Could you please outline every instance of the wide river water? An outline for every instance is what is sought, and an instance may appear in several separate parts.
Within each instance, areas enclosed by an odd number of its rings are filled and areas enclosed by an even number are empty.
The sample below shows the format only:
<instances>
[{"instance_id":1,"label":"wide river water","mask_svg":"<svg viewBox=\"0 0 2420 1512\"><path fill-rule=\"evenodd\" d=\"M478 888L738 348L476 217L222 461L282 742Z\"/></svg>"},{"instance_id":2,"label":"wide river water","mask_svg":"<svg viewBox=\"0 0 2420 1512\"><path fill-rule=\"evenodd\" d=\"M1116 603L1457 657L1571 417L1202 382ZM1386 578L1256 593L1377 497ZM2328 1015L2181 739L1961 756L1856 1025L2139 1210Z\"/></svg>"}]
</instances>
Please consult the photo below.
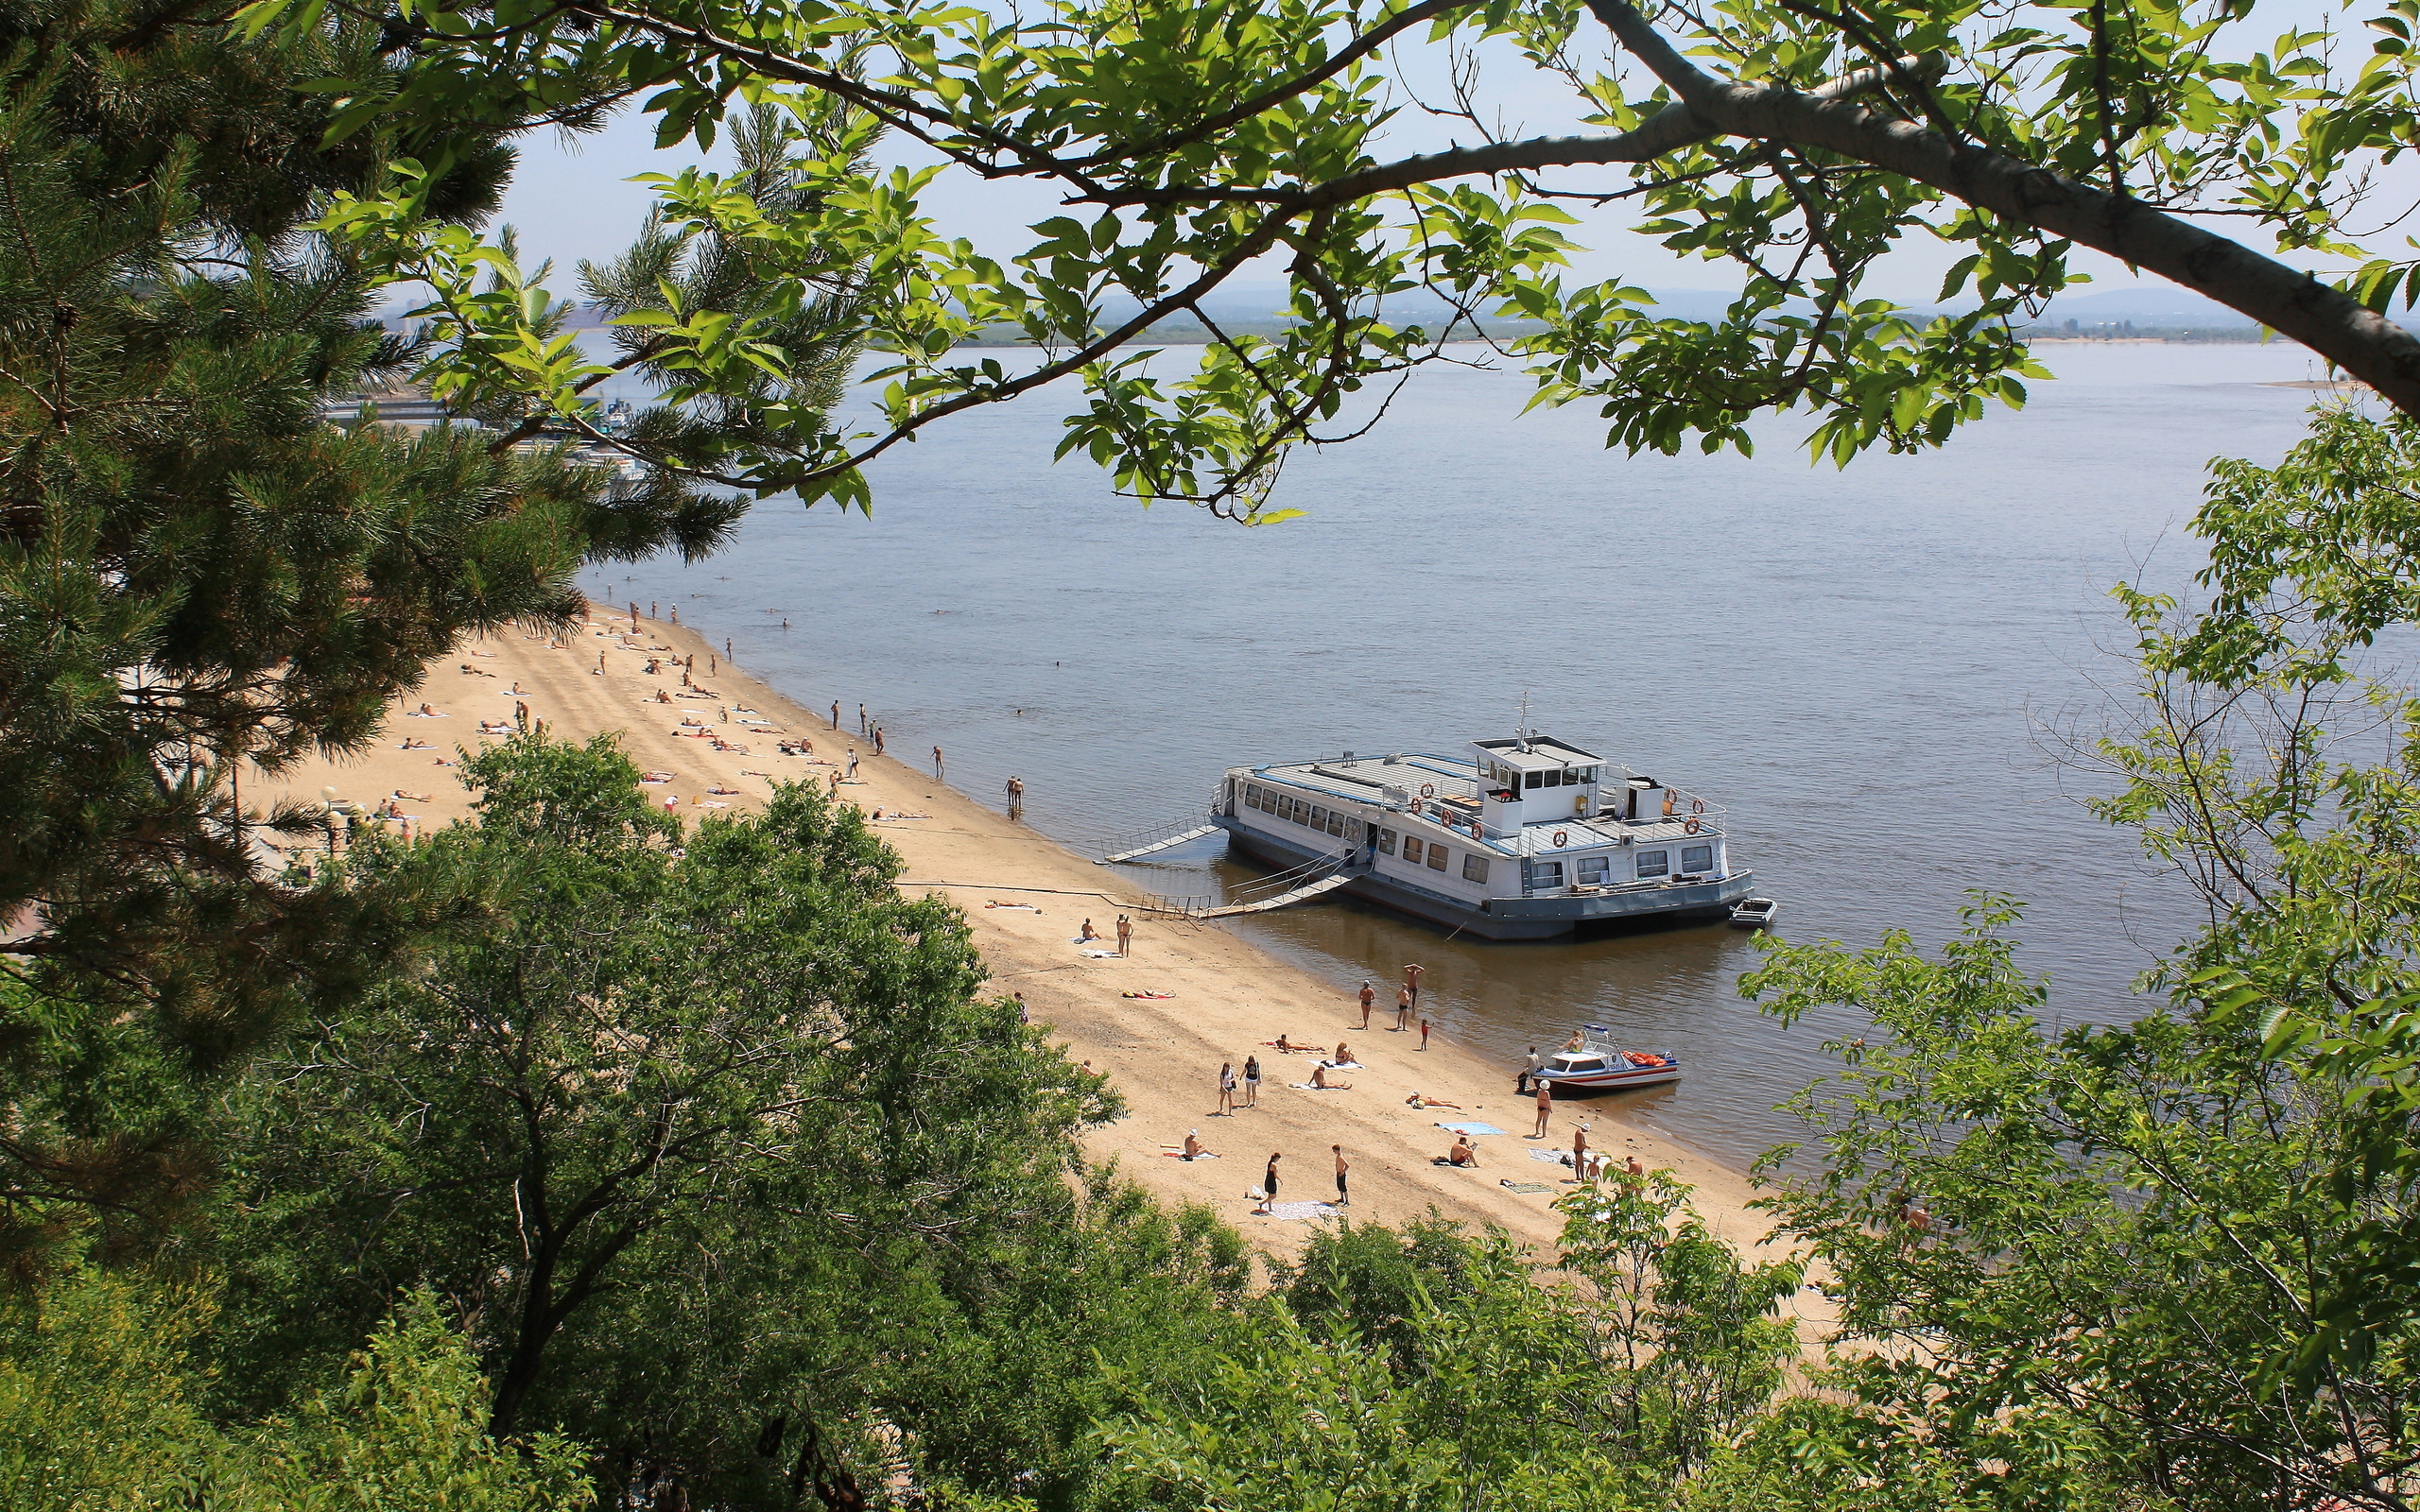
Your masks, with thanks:
<instances>
[{"instance_id":1,"label":"wide river water","mask_svg":"<svg viewBox=\"0 0 2420 1512\"><path fill-rule=\"evenodd\" d=\"M1530 389L1518 374L1442 368L1418 376L1374 436L1292 463L1279 500L1308 518L1250 531L1182 507L1137 507L1084 461L1050 462L1064 404L1056 393L948 422L878 464L873 517L772 499L754 507L734 549L692 568L669 560L589 575L600 602L661 601L805 707L867 704L903 758L945 747L952 784L992 802L1020 775L1030 823L1073 847L1200 812L1224 766L1354 750L1460 752L1469 739L1512 733L1525 693L1532 727L1727 804L1735 856L1781 904L1780 935L1867 946L1902 926L1930 949L1953 929L1967 888L1997 888L2026 901L2024 966L2049 977L2052 1021L2113 1020L2141 1011L2129 983L2193 927L2189 899L2080 804L2101 780L2052 761L2042 729L2073 719L2096 729L2127 674L2107 649L2128 644L2105 592L2120 576L2183 589L2199 558L2185 531L2214 455L2274 461L2300 436L2310 392L2267 385L2316 375L2307 352L2273 346L2052 345L2038 350L2054 372L2022 413L1995 412L1936 454L1809 467L1801 416L1761 421L1756 456L1629 456L1606 450L1592 409L1518 414ZM1710 926L1565 943L1484 944L1348 902L1327 901L1226 924L1338 984L1340 1008L1365 975L1390 993L1404 962L1421 961L1436 1027L1506 1064L1591 1021L1685 1058L1685 1082L1624 1097L1640 1117L1717 1156L1742 1162L1796 1128L1774 1106L1827 1067L1821 1042L1846 1022L1780 1028L1737 996L1737 978L1759 960L1751 936ZM1110 887L1203 895L1253 876L1213 837L1103 880ZM1266 1025L1317 1038L1337 1022Z\"/></svg>"}]
</instances>

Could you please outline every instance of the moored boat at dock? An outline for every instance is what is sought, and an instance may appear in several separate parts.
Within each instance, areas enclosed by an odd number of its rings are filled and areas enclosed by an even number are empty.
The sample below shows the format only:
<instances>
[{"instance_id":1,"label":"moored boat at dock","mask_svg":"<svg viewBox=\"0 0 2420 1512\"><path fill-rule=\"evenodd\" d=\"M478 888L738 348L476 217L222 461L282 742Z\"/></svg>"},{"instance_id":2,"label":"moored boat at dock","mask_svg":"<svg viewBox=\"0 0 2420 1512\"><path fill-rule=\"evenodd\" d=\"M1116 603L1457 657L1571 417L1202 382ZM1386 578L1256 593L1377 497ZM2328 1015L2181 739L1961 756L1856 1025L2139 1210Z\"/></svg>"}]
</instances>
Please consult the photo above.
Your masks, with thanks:
<instances>
[{"instance_id":1,"label":"moored boat at dock","mask_svg":"<svg viewBox=\"0 0 2420 1512\"><path fill-rule=\"evenodd\" d=\"M1210 817L1237 850L1260 861L1305 874L1306 895L1320 883L1479 937L1501 940L1551 938L1592 925L1720 919L1753 889L1754 873L1733 867L1721 810L1693 793L1544 735L1527 733L1504 739L1474 741L1463 757L1411 753L1339 757L1229 768Z\"/></svg>"}]
</instances>

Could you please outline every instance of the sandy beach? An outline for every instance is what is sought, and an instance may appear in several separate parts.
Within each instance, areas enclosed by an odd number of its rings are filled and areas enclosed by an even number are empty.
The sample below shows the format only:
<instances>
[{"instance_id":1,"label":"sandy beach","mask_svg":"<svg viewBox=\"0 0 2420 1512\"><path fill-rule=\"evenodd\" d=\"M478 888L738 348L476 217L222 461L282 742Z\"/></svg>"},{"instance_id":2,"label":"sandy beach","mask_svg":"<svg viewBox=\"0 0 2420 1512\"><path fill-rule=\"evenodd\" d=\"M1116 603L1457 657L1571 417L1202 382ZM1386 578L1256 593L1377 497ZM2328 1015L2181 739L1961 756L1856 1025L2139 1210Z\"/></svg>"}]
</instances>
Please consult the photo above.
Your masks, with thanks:
<instances>
[{"instance_id":1,"label":"sandy beach","mask_svg":"<svg viewBox=\"0 0 2420 1512\"><path fill-rule=\"evenodd\" d=\"M1351 1160L1352 1218L1399 1223L1427 1212L1502 1227L1542 1248L1554 1243L1563 1216L1547 1204L1571 1189L1568 1169L1530 1158L1537 1149L1570 1150L1575 1128L1586 1125L1590 1148L1675 1172L1717 1231L1747 1247L1767 1232L1744 1175L1622 1121L1618 1096L1567 1100L1556 1106L1547 1139L1532 1141L1533 1102L1513 1092L1516 1066L1489 1063L1448 1040L1390 1030L1402 961L1366 963L1380 1004L1364 1034L1356 995L1360 980L1321 980L1276 959L1221 923L1144 913L1117 876L1020 823L934 779L930 748L898 736L884 758L857 731L857 699L877 708L880 689L831 689L821 712L799 708L722 661L722 647L682 627L602 614L566 640L514 632L463 644L398 706L375 749L339 764L313 764L277 780L248 779L243 801L259 809L282 797L317 804L327 787L364 811L392 802L416 833L467 816L469 799L451 763L458 747L478 748L481 721L509 730L520 707L559 738L614 731L643 770L670 776L648 788L690 819L760 804L779 781L827 780L856 751L858 781L839 787L906 860L905 888L943 895L964 912L999 991L1018 993L1071 1056L1109 1074L1131 1108L1127 1119L1091 1133L1088 1148L1165 1197L1204 1201L1276 1253L1292 1249L1315 1221L1253 1216L1249 1197L1271 1151L1284 1151L1283 1201L1333 1198L1333 1143ZM1329 1049L1345 1040L1360 1067L1341 1073L1349 1091L1302 1091L1320 1057L1274 1050L1279 1035ZM1253 1055L1265 1069L1256 1107L1219 1116L1219 1068ZM1476 1170L1432 1164L1455 1141L1442 1122L1478 1120L1504 1132L1478 1137ZM1135 920L1132 954L1122 958L1073 942L1085 919L1110 937L1121 911ZM1220 1159L1187 1162L1168 1154L1191 1129ZM782 738L811 740L813 760L780 753ZM693 654L699 669L689 690L672 658ZM1411 1107L1414 1091L1460 1109Z\"/></svg>"}]
</instances>

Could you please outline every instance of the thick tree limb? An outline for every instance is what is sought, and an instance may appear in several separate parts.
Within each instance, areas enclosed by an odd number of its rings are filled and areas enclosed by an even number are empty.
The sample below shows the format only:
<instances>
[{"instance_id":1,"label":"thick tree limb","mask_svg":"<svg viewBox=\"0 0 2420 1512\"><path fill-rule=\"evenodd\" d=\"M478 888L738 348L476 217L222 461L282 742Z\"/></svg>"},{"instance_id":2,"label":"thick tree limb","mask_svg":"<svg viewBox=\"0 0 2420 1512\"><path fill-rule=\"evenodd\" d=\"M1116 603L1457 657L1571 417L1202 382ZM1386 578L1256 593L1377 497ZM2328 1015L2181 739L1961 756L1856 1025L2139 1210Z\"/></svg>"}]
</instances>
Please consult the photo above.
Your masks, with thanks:
<instances>
[{"instance_id":1,"label":"thick tree limb","mask_svg":"<svg viewBox=\"0 0 2420 1512\"><path fill-rule=\"evenodd\" d=\"M1590 9L1688 109L1720 133L1819 148L1940 189L1973 206L2144 267L2295 339L2373 387L2399 410L2420 416L2420 340L2351 297L2307 273L2132 198L2092 188L2047 169L1981 148L1962 146L1915 123L1885 117L1859 104L1775 86L1723 83L1686 61L1626 0L1589 0Z\"/></svg>"},{"instance_id":2,"label":"thick tree limb","mask_svg":"<svg viewBox=\"0 0 2420 1512\"><path fill-rule=\"evenodd\" d=\"M1411 157L1331 180L1307 192L1301 202L1315 206L1338 204L1423 182L1478 174L1492 175L1547 167L1646 162L1728 133L1685 99L1661 111L1633 129L1615 136L1534 138ZM1927 58L1886 68L1876 67L1851 72L1800 97L1819 101L1845 100L1884 86L1901 75L1936 79L1945 66L1939 58ZM1747 86L1750 90L1773 91L1775 86Z\"/></svg>"}]
</instances>

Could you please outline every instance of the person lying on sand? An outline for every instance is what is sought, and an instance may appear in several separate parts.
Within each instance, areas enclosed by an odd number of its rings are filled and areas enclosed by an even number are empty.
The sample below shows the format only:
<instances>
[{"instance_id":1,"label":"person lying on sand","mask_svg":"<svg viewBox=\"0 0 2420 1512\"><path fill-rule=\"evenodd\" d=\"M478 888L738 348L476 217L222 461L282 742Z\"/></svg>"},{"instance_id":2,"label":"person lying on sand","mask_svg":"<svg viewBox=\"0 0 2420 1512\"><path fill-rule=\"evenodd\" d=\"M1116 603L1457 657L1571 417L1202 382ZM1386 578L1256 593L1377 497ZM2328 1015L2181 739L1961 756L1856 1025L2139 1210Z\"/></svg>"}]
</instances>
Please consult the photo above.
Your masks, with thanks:
<instances>
[{"instance_id":1,"label":"person lying on sand","mask_svg":"<svg viewBox=\"0 0 2420 1512\"><path fill-rule=\"evenodd\" d=\"M429 743L407 738L399 745L398 748L405 750L422 750L431 748Z\"/></svg>"},{"instance_id":2,"label":"person lying on sand","mask_svg":"<svg viewBox=\"0 0 2420 1512\"><path fill-rule=\"evenodd\" d=\"M1424 1097L1419 1091L1414 1091L1407 1100L1408 1105L1417 1108L1444 1108L1461 1110L1462 1105L1451 1102Z\"/></svg>"},{"instance_id":3,"label":"person lying on sand","mask_svg":"<svg viewBox=\"0 0 2420 1512\"><path fill-rule=\"evenodd\" d=\"M433 796L415 794L399 789L393 791L392 797L396 799L407 801L422 802L433 801Z\"/></svg>"},{"instance_id":4,"label":"person lying on sand","mask_svg":"<svg viewBox=\"0 0 2420 1512\"><path fill-rule=\"evenodd\" d=\"M1320 1090L1350 1090L1352 1084L1336 1081L1329 1079L1326 1066L1318 1066L1313 1070L1310 1086Z\"/></svg>"},{"instance_id":5,"label":"person lying on sand","mask_svg":"<svg viewBox=\"0 0 2420 1512\"><path fill-rule=\"evenodd\" d=\"M988 909L1000 909L1031 911L1038 914L1043 911L1037 906L1026 902L1005 902L994 900L987 900L984 906Z\"/></svg>"},{"instance_id":6,"label":"person lying on sand","mask_svg":"<svg viewBox=\"0 0 2420 1512\"><path fill-rule=\"evenodd\" d=\"M1285 1053L1318 1053L1319 1047L1290 1041L1286 1034L1282 1032L1275 1040L1268 1043Z\"/></svg>"},{"instance_id":7,"label":"person lying on sand","mask_svg":"<svg viewBox=\"0 0 2420 1512\"><path fill-rule=\"evenodd\" d=\"M741 791L724 786L717 785L710 787L707 791L711 794L717 796L735 796Z\"/></svg>"}]
</instances>

